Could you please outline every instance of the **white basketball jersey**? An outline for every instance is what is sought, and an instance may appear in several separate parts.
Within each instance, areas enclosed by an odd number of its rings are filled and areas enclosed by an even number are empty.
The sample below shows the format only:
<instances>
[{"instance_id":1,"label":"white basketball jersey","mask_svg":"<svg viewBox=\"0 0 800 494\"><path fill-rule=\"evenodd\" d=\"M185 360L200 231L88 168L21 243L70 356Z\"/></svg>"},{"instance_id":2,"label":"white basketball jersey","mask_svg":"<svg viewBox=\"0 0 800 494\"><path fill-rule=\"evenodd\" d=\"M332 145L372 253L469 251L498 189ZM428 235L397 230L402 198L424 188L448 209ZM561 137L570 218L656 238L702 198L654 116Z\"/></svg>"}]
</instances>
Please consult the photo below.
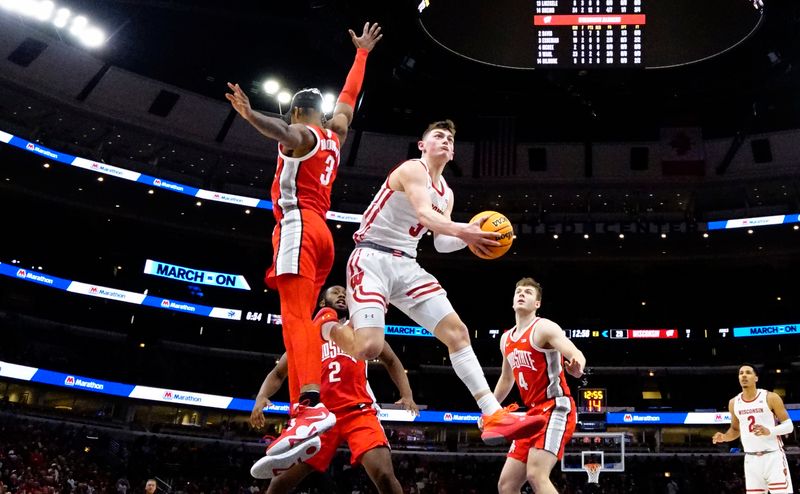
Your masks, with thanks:
<instances>
[{"instance_id":1,"label":"white basketball jersey","mask_svg":"<svg viewBox=\"0 0 800 494\"><path fill-rule=\"evenodd\" d=\"M757 394L755 399L749 402L744 400L741 393L735 397L733 411L739 420L740 436L744 451L749 452L774 451L782 448L782 440L776 435L763 436L757 436L751 431L756 424L768 427L774 427L776 419L768 404L767 399L768 391L760 389L756 389Z\"/></svg>"},{"instance_id":2,"label":"white basketball jersey","mask_svg":"<svg viewBox=\"0 0 800 494\"><path fill-rule=\"evenodd\" d=\"M416 213L405 192L395 191L388 187L388 176L364 214L359 229L353 236L356 243L363 242L371 242L389 248L398 250L412 257L416 257L419 240L428 229L419 224ZM440 177L438 185L434 186L428 174L427 190L431 200L431 208L443 214L447 208L450 195L449 189L444 178ZM428 166L421 160L413 160L418 162L428 173Z\"/></svg>"}]
</instances>

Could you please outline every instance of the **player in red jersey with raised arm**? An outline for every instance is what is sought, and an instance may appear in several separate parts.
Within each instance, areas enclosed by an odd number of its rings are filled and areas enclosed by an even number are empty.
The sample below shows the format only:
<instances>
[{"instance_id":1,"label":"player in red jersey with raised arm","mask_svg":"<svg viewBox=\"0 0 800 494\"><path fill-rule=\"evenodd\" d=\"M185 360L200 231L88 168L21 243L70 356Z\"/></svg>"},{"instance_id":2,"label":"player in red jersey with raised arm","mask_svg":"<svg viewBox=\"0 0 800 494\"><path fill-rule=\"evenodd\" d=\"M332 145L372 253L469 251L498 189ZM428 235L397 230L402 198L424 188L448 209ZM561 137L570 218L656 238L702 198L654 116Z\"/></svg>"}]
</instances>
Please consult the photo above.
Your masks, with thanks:
<instances>
[{"instance_id":1,"label":"player in red jersey with raised arm","mask_svg":"<svg viewBox=\"0 0 800 494\"><path fill-rule=\"evenodd\" d=\"M523 278L516 285L513 302L516 320L516 325L501 336L500 347L503 358L502 372L494 391L496 398L502 403L516 382L522 400L528 408L527 414L542 416L547 420L547 426L529 437L515 440L511 446L498 483L499 494L518 494L527 480L536 494L558 494L549 477L556 461L562 457L565 445L571 438L576 426L576 408L564 375L565 370L576 378L582 376L586 361L582 352L567 338L559 325L550 320L538 317L536 313L541 304L542 286L531 278Z\"/></svg>"},{"instance_id":2,"label":"player in red jersey with raised arm","mask_svg":"<svg viewBox=\"0 0 800 494\"><path fill-rule=\"evenodd\" d=\"M226 94L234 109L262 134L278 142L278 162L271 190L276 225L272 234L273 262L266 275L267 285L278 290L280 298L284 341L287 354L290 395L292 405L292 424L270 447L267 454L284 454L290 450L298 455L305 450L304 443L335 424L336 419L320 401L321 349L318 332L311 318L316 299L332 267L334 252L332 235L326 224L326 214L330 206L330 194L339 163L340 148L346 137L363 79L367 55L382 37L379 25L366 23L361 36L349 31L357 53L331 118L325 122L322 107L323 98L318 89L303 89L294 95L288 114L291 123L256 112L251 108L248 97L237 84L227 83L232 92Z\"/></svg>"},{"instance_id":3,"label":"player in red jersey with raised arm","mask_svg":"<svg viewBox=\"0 0 800 494\"><path fill-rule=\"evenodd\" d=\"M321 394L323 401L337 417L337 423L315 440L321 440L321 451L306 461L284 460L278 455L269 455L256 462L250 472L258 478L277 477L270 483L267 494L277 494L289 492L314 470L324 472L328 467L339 445L347 441L351 454L351 465L362 464L380 493L402 494L402 489L394 474L387 439L378 419L375 398L367 381L367 365L342 352L335 343L321 341L323 366ZM286 377L287 366L285 353L276 366L265 379L259 391L251 417L251 424L259 427L265 424L263 409L269 405L269 399L280 387ZM401 397L397 403L414 413L418 412L403 365L386 343L379 357L398 389ZM325 291L320 305L331 309L322 309L316 318L334 320L339 316L343 323L347 316L346 292L343 286L332 286Z\"/></svg>"}]
</instances>

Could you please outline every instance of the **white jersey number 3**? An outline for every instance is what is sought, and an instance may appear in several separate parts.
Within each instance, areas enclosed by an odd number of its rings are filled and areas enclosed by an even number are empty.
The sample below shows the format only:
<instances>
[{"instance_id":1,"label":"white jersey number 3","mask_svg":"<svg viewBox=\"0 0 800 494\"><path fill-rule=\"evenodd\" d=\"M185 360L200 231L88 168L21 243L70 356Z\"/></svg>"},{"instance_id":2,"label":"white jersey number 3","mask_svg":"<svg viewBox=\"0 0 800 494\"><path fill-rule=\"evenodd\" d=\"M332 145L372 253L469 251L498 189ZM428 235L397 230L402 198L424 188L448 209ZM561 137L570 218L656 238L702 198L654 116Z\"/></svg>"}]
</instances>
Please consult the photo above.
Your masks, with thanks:
<instances>
[{"instance_id":1,"label":"white jersey number 3","mask_svg":"<svg viewBox=\"0 0 800 494\"><path fill-rule=\"evenodd\" d=\"M332 156L328 156L325 161L328 166L324 169L325 173L320 175L320 183L326 186L330 184L331 175L334 169L336 162L335 158Z\"/></svg>"}]
</instances>

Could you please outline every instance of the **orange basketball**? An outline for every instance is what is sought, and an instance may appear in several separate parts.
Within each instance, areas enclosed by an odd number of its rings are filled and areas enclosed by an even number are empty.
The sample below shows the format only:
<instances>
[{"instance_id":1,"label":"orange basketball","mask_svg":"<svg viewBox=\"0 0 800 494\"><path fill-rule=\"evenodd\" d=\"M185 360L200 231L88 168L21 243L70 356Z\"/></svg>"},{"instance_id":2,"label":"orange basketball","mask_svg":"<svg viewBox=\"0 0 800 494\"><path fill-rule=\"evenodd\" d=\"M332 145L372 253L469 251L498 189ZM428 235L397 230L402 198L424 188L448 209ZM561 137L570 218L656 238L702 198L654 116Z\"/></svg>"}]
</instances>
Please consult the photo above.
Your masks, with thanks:
<instances>
[{"instance_id":1,"label":"orange basketball","mask_svg":"<svg viewBox=\"0 0 800 494\"><path fill-rule=\"evenodd\" d=\"M506 253L510 248L512 244L514 236L513 227L507 217L500 213L493 211L484 211L474 216L469 223L473 223L482 217L487 217L481 226L481 230L499 233L501 236L496 239L501 245L496 247L490 247L486 248L491 252L488 256L481 253L471 245L469 247L472 252L479 257L485 259L495 259L500 257Z\"/></svg>"}]
</instances>

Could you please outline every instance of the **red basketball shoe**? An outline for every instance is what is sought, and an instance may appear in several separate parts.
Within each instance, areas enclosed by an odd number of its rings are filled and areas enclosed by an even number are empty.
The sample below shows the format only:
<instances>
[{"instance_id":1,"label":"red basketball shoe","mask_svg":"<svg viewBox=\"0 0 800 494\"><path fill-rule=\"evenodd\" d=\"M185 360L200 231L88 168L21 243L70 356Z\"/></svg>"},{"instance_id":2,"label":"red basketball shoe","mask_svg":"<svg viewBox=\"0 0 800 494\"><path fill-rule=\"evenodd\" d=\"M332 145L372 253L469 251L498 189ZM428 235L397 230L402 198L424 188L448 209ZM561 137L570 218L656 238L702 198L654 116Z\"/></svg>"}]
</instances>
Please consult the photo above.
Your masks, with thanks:
<instances>
[{"instance_id":1,"label":"red basketball shoe","mask_svg":"<svg viewBox=\"0 0 800 494\"><path fill-rule=\"evenodd\" d=\"M481 437L484 442L489 445L498 445L503 444L512 440L524 438L531 436L546 426L546 420L541 416L520 415L512 413L519 408L515 403L509 406L501 409L490 415L483 414L481 418L483 424Z\"/></svg>"}]
</instances>

